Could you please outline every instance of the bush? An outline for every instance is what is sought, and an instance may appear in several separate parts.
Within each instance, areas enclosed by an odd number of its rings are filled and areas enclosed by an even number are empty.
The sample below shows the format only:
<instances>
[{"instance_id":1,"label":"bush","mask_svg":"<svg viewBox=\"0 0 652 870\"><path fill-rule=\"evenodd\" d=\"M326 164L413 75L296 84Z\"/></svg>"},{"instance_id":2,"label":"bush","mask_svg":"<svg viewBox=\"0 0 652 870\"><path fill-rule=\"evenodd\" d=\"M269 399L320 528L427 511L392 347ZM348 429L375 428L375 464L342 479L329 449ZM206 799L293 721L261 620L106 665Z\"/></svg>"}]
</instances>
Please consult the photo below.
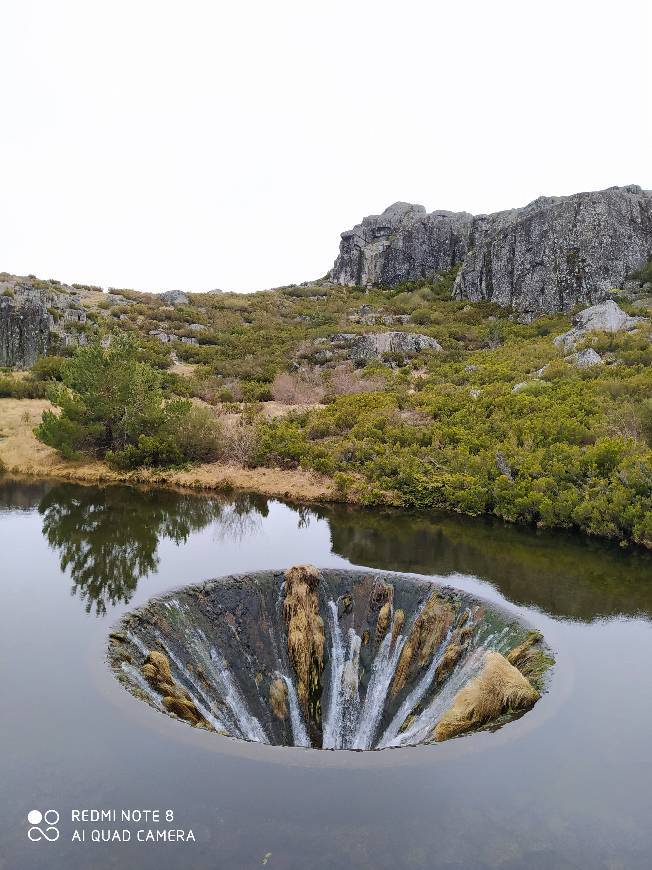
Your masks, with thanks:
<instances>
[{"instance_id":1,"label":"bush","mask_svg":"<svg viewBox=\"0 0 652 870\"><path fill-rule=\"evenodd\" d=\"M648 446L652 448L652 399L648 399L641 405L640 412L640 417L642 432L647 442Z\"/></svg>"},{"instance_id":2,"label":"bush","mask_svg":"<svg viewBox=\"0 0 652 870\"><path fill-rule=\"evenodd\" d=\"M97 341L77 350L73 359L63 367L63 383L53 389L51 399L61 410L59 416L47 410L35 432L40 440L58 450L68 459L87 452L100 457L121 468L132 468L141 465L179 465L211 457L216 454L219 436L217 424L205 409L195 408L189 400L180 398L164 403L160 372L149 365L138 360L138 348L132 338L117 335L106 350Z\"/></svg>"},{"instance_id":3,"label":"bush","mask_svg":"<svg viewBox=\"0 0 652 870\"><path fill-rule=\"evenodd\" d=\"M271 389L274 400L286 404L297 405L318 403L323 399L324 389L320 375L281 373L276 376Z\"/></svg>"},{"instance_id":4,"label":"bush","mask_svg":"<svg viewBox=\"0 0 652 870\"><path fill-rule=\"evenodd\" d=\"M66 358L59 356L45 356L38 359L34 364L31 369L32 376L37 380L44 381L50 380L63 381L64 368L67 362Z\"/></svg>"},{"instance_id":5,"label":"bush","mask_svg":"<svg viewBox=\"0 0 652 870\"><path fill-rule=\"evenodd\" d=\"M419 325L429 325L433 323L433 316L429 309L425 308L419 308L412 311L411 318L412 322Z\"/></svg>"},{"instance_id":6,"label":"bush","mask_svg":"<svg viewBox=\"0 0 652 870\"><path fill-rule=\"evenodd\" d=\"M10 376L0 376L0 398L27 399L47 398L47 389L46 385L30 378L17 378Z\"/></svg>"}]
</instances>

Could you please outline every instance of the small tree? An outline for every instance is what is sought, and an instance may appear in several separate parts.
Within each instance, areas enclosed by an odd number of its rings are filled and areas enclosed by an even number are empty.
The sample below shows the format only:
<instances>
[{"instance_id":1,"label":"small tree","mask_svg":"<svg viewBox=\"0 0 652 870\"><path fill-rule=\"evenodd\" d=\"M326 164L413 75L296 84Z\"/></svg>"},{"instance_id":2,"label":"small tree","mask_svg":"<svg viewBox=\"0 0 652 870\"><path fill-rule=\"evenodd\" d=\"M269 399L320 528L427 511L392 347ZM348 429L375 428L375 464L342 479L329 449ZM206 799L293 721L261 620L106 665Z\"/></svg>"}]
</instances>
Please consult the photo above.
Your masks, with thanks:
<instances>
[{"instance_id":1,"label":"small tree","mask_svg":"<svg viewBox=\"0 0 652 870\"><path fill-rule=\"evenodd\" d=\"M61 409L59 414L47 410L34 433L42 442L57 449L67 458L73 458L84 452L106 457L108 461L121 467L134 467L140 465L178 465L191 460L210 458L217 451L219 435L216 422L212 426L206 415L199 414L189 401L175 400L164 404L161 383L161 374L151 366L138 360L138 347L132 336L115 336L107 349L97 341L78 349L73 357L63 368L63 383L52 388L50 399Z\"/></svg>"},{"instance_id":2,"label":"small tree","mask_svg":"<svg viewBox=\"0 0 652 870\"><path fill-rule=\"evenodd\" d=\"M151 366L138 362L136 343L129 336L118 336L106 349L97 341L78 349L73 357L63 368L63 385L51 391L51 402L61 408L60 415L47 410L35 434L41 441L56 448L66 457L73 457L81 451L89 451L102 455L109 449L122 449L136 441L141 433L159 428L162 414L162 395L158 373Z\"/></svg>"}]
</instances>

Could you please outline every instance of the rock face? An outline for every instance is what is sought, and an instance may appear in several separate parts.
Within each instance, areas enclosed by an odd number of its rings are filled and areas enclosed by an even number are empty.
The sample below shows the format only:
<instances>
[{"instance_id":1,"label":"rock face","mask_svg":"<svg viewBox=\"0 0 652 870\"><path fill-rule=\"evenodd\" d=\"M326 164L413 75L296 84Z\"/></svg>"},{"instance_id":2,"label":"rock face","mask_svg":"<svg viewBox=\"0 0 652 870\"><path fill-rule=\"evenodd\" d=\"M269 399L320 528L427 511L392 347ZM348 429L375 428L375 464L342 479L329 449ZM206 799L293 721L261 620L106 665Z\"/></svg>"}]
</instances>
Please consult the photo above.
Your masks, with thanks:
<instances>
[{"instance_id":1,"label":"rock face","mask_svg":"<svg viewBox=\"0 0 652 870\"><path fill-rule=\"evenodd\" d=\"M609 291L619 286L652 255L652 193L633 185L564 197L541 197L525 207L488 215L436 211L428 214L423 207L397 202L381 214L364 218L361 224L342 234L339 255L330 274L333 281L345 285L395 285L403 281L425 279L460 263L453 293L458 298L474 301L487 300L530 314L568 310L579 303L590 304L603 300Z\"/></svg>"},{"instance_id":2,"label":"rock face","mask_svg":"<svg viewBox=\"0 0 652 870\"><path fill-rule=\"evenodd\" d=\"M424 334L394 331L360 334L350 333L342 333L334 334L331 338L332 344L345 348L348 356L356 365L363 365L386 354L412 355L428 349L438 352L442 350L441 345L434 339Z\"/></svg>"},{"instance_id":3,"label":"rock face","mask_svg":"<svg viewBox=\"0 0 652 870\"><path fill-rule=\"evenodd\" d=\"M393 285L405 280L426 278L461 261L469 248L471 228L474 219L471 214L440 211L427 214L423 206L397 202L386 209L382 214L365 217L362 223L341 235L340 252L330 276L334 282L346 285Z\"/></svg>"},{"instance_id":4,"label":"rock face","mask_svg":"<svg viewBox=\"0 0 652 870\"><path fill-rule=\"evenodd\" d=\"M49 342L50 318L45 301L38 295L17 295L12 296L8 295L0 295L0 365L6 366L31 367L38 357L47 352ZM0 294L4 291L0 287Z\"/></svg>"},{"instance_id":5,"label":"rock face","mask_svg":"<svg viewBox=\"0 0 652 870\"><path fill-rule=\"evenodd\" d=\"M623 331L630 331L636 328L643 322L641 318L630 316L611 300L592 306L581 311L574 317L571 330L555 338L554 343L559 347L567 349L573 348L576 342L591 332L606 332L613 333Z\"/></svg>"},{"instance_id":6,"label":"rock face","mask_svg":"<svg viewBox=\"0 0 652 870\"><path fill-rule=\"evenodd\" d=\"M588 348L566 358L566 361L572 363L578 368L589 368L598 365L604 365L603 361L599 354L592 348Z\"/></svg>"},{"instance_id":7,"label":"rock face","mask_svg":"<svg viewBox=\"0 0 652 870\"><path fill-rule=\"evenodd\" d=\"M173 306L188 304L189 298L187 294L180 290L172 290L160 293L159 298L167 304Z\"/></svg>"}]
</instances>

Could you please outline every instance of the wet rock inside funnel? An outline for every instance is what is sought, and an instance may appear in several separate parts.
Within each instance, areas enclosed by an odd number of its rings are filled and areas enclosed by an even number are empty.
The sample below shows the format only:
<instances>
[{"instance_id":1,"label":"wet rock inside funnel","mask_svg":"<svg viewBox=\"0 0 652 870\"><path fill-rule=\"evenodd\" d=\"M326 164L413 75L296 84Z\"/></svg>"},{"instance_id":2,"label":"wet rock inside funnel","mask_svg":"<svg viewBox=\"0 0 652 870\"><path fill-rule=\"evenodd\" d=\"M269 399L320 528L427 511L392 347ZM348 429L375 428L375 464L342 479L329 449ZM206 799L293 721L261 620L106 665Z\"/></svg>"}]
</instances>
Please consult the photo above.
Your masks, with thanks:
<instances>
[{"instance_id":1,"label":"wet rock inside funnel","mask_svg":"<svg viewBox=\"0 0 652 870\"><path fill-rule=\"evenodd\" d=\"M109 637L109 660L115 674L131 693L169 715L198 727L250 741L318 748L364 750L442 741L479 729L496 728L520 716L538 700L553 661L540 635L497 608L438 583L402 575L319 569L301 564L283 572L267 572L217 579L158 598L124 618Z\"/></svg>"}]
</instances>

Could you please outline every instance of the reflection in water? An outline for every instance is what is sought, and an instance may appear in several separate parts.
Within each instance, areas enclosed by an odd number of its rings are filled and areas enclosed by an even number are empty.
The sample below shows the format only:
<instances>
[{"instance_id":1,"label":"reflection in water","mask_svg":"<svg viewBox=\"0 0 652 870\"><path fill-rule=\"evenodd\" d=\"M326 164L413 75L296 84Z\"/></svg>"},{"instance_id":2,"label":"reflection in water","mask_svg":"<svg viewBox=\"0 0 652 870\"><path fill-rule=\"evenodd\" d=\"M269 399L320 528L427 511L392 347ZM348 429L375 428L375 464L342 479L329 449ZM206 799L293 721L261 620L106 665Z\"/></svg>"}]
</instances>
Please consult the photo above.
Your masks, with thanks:
<instances>
[{"instance_id":1,"label":"reflection in water","mask_svg":"<svg viewBox=\"0 0 652 870\"><path fill-rule=\"evenodd\" d=\"M328 523L333 552L356 564L384 569L440 575L463 572L491 582L506 598L518 604L533 606L554 616L586 621L606 616L652 614L652 553L640 549L624 550L614 545L561 532L539 532L486 519L386 511L368 511L342 507L294 508L299 529L304 529L314 520ZM164 537L182 543L191 534L214 522L216 540L253 540L268 510L268 501L260 496L219 497L111 486L101 489L71 484L29 483L13 484L7 480L0 488L0 507L28 509L37 505L43 517L43 531L50 545L59 551L62 570L70 569L75 590L86 602L87 610L103 614L109 604L129 602L139 578L155 570L158 564L157 543Z\"/></svg>"},{"instance_id":2,"label":"reflection in water","mask_svg":"<svg viewBox=\"0 0 652 870\"><path fill-rule=\"evenodd\" d=\"M108 605L129 602L140 578L156 570L158 563L157 547L160 539L167 538L177 543L184 543L191 533L219 520L219 536L241 538L267 511L267 501L245 495L229 501L212 497L201 497L169 491L145 491L115 486L100 488L64 484L51 487L38 503L38 510L43 516L43 532L51 546L59 551L61 571L70 570L73 581L73 592L85 601L87 613L94 609L98 615L105 614Z\"/></svg>"},{"instance_id":3,"label":"reflection in water","mask_svg":"<svg viewBox=\"0 0 652 870\"><path fill-rule=\"evenodd\" d=\"M564 532L535 531L489 519L473 519L451 515L433 516L392 512L358 511L341 509L319 509L319 516L329 522L333 551L354 563L378 568L429 574L466 573L491 582L507 599L519 604L536 607L550 615L585 621L607 616L652 614L652 553L639 549L626 550L603 541L588 539Z\"/></svg>"}]
</instances>

